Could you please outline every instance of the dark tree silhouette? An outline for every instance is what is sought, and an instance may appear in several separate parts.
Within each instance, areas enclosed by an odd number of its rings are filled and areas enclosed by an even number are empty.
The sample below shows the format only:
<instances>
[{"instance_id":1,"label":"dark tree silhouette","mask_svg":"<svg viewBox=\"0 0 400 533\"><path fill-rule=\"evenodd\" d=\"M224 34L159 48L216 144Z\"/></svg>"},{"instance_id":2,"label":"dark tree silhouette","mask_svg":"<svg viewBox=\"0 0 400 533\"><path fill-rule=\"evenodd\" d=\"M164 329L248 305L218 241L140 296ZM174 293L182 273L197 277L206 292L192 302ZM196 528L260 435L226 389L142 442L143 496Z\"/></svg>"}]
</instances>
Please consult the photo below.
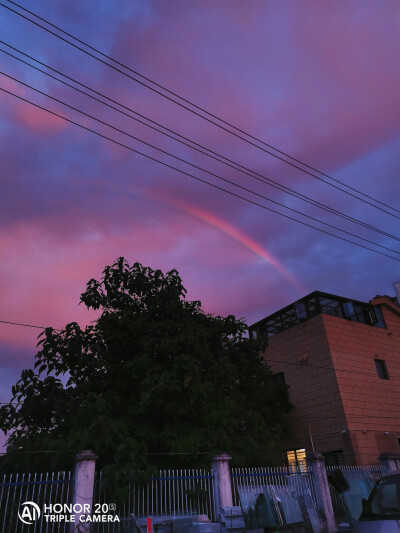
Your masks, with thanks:
<instances>
[{"instance_id":1,"label":"dark tree silhouette","mask_svg":"<svg viewBox=\"0 0 400 533\"><path fill-rule=\"evenodd\" d=\"M98 455L101 467L114 470L144 469L152 465L163 466L196 465L208 463L211 455L224 451L234 454L238 462L259 463L272 457L288 434L285 414L291 409L286 388L275 384L270 371L260 355L261 343L247 338L247 325L233 316L222 317L203 313L200 301L186 301L186 291L176 269L165 274L136 263L131 267L122 257L111 266L106 267L101 280L90 279L80 301L89 308L102 311L100 317L83 330L75 323L69 323L61 333L49 328L40 335L34 370L24 370L13 390L11 403L0 408L0 428L9 433L8 448L9 452L44 450L55 450L53 454L6 453L2 461L3 468L34 469L68 465L75 455L67 450L93 449Z\"/></svg>"}]
</instances>

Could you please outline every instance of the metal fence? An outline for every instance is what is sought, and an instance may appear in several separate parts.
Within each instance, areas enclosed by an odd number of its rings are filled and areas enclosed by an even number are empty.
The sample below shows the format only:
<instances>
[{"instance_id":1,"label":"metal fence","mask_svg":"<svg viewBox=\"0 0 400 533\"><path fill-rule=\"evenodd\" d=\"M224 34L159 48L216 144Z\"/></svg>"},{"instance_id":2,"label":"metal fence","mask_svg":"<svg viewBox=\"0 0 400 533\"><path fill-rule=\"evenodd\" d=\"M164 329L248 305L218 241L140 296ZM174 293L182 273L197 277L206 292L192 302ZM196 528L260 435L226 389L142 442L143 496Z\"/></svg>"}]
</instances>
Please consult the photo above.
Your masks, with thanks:
<instances>
[{"instance_id":1,"label":"metal fence","mask_svg":"<svg viewBox=\"0 0 400 533\"><path fill-rule=\"evenodd\" d=\"M103 523L93 524L93 533L118 533L135 531L133 516L140 520L148 516L159 517L207 515L213 523L216 519L216 514L214 498L214 479L211 471L200 469L182 469L180 470L162 470L145 483L138 483L133 480L129 483L127 494L122 505L116 502L111 491L108 487L107 481L99 472L95 481L93 505L106 505L117 504L116 508L109 509L106 514L118 514L121 523ZM35 474L9 474L0 479L0 533L68 533L69 523L56 523L48 521L44 512L30 525L24 524L18 516L22 504L27 501L34 502L42 509L44 505L55 504L71 504L74 483L71 472ZM233 506L240 506L239 489L265 486L286 487L296 487L298 493L308 492L316 502L313 471L281 467L254 467L252 468L231 468L231 479ZM342 522L351 522L351 516L344 495L340 493L330 484L330 491L336 519ZM381 477L383 470L382 465L340 467L343 473L350 472L358 479L365 479L365 475L373 482ZM338 467L326 467L328 475Z\"/></svg>"},{"instance_id":2,"label":"metal fence","mask_svg":"<svg viewBox=\"0 0 400 533\"><path fill-rule=\"evenodd\" d=\"M383 466L379 464L375 465L355 466L329 466L326 468L328 477L333 471L340 469L343 472L352 472L356 478L363 479L367 475L373 483L381 477L383 473ZM332 503L336 519L340 522L352 522L352 517L348 506L346 502L344 494L338 492L333 485L329 484Z\"/></svg>"},{"instance_id":3,"label":"metal fence","mask_svg":"<svg viewBox=\"0 0 400 533\"><path fill-rule=\"evenodd\" d=\"M253 468L231 468L232 497L234 506L240 506L239 492L238 487L272 485L286 487L289 483L293 486L298 486L299 492L303 492L305 486L309 491L315 501L315 493L312 473L304 470L284 467L255 467Z\"/></svg>"},{"instance_id":4,"label":"metal fence","mask_svg":"<svg viewBox=\"0 0 400 533\"><path fill-rule=\"evenodd\" d=\"M153 477L146 483L140 484L133 481L129 483L128 495L123 505L117 505L115 512L121 520L121 525L113 524L100 524L96 526L95 532L104 533L124 531L132 529L132 513L137 518L149 516L153 517L162 516L184 516L207 515L211 521L215 521L215 512L213 486L213 476L211 471L199 469L182 469L180 470L160 470L158 475ZM99 473L95 482L94 503L107 504L114 503L112 494L107 487L107 480Z\"/></svg>"},{"instance_id":5,"label":"metal fence","mask_svg":"<svg viewBox=\"0 0 400 533\"><path fill-rule=\"evenodd\" d=\"M74 480L72 479L71 472L60 472L56 473L28 474L14 474L4 475L0 482L0 533L67 533L69 525L65 523L53 523L46 521L46 515L42 512L39 518L37 515L31 526L24 523L18 516L21 511L21 507L24 502L33 502L38 505L41 510L45 504L53 504L56 502L60 504L69 503L72 495Z\"/></svg>"}]
</instances>

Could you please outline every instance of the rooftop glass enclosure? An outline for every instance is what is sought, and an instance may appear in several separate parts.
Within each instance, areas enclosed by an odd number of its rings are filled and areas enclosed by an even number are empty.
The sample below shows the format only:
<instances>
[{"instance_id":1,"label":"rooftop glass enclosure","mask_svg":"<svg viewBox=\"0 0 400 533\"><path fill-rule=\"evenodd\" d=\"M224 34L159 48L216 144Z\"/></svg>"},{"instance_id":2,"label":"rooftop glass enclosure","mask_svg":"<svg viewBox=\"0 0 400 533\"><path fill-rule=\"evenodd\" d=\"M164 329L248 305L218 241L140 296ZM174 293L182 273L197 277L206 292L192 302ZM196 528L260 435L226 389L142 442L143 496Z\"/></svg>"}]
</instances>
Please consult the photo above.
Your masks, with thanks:
<instances>
[{"instance_id":1,"label":"rooftop glass enclosure","mask_svg":"<svg viewBox=\"0 0 400 533\"><path fill-rule=\"evenodd\" d=\"M299 300L249 327L250 334L253 338L264 337L271 337L319 314L325 314L381 328L386 328L382 313L378 306L372 306L371 304L337 296L322 292L316 291Z\"/></svg>"}]
</instances>

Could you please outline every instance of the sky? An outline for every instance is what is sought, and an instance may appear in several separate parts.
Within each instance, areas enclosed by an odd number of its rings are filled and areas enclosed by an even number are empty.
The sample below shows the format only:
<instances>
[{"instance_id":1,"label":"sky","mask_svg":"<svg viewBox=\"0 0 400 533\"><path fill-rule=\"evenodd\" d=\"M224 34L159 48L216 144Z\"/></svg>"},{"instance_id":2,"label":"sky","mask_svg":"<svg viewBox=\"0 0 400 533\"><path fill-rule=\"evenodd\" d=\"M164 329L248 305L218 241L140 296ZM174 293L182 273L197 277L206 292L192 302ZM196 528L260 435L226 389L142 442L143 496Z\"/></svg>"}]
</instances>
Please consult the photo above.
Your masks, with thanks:
<instances>
[{"instance_id":1,"label":"sky","mask_svg":"<svg viewBox=\"0 0 400 533\"><path fill-rule=\"evenodd\" d=\"M252 135L243 140L196 115L0 6L0 48L21 57L10 45L91 88L122 105L243 166L364 223L364 227L313 206L193 150L61 84L4 53L0 52L0 87L174 167L249 199L250 203L122 147L0 90L0 320L59 328L74 320L84 326L96 317L78 303L87 282L120 256L164 271L177 268L191 299L200 300L206 312L242 317L250 324L317 289L367 302L377 294L394 294L392 282L400 280L399 261L350 244L267 210L272 209L400 259L400 243L388 235L397 235L400 205L400 70L400 6L396 0L296 1L232 0L91 0L84 2L40 0L20 0L20 4L156 83ZM11 388L24 368L33 367L39 329L0 324L0 401L9 401ZM380 210L297 169L263 151L281 155L255 139L265 142L345 184L323 178L357 196L356 189L388 205ZM388 251L271 203L266 198L393 250ZM16 82L20 80L121 130L112 129ZM173 158L166 152L208 171L211 175ZM135 140L133 136L160 148L164 153ZM388 236L365 228L365 223L380 229ZM248 190L240 189L216 176L229 180ZM18 7L5 0L4 4L22 13ZM163 89L137 78L162 93Z\"/></svg>"}]
</instances>

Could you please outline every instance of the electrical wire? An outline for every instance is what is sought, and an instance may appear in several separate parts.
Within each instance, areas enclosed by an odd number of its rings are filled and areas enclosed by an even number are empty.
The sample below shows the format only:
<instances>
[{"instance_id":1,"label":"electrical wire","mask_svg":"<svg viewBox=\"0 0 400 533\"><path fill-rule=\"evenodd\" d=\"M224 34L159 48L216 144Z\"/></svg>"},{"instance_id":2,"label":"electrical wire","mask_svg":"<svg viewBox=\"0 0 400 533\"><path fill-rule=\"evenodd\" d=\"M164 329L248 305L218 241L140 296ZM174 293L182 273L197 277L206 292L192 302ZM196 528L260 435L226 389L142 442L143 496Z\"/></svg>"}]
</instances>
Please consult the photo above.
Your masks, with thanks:
<instances>
[{"instance_id":1,"label":"electrical wire","mask_svg":"<svg viewBox=\"0 0 400 533\"><path fill-rule=\"evenodd\" d=\"M373 373L353 370L344 369L331 366L327 366L315 365L307 363L298 363L294 362L286 361L275 360L270 358L265 354L265 360L267 363L270 362L289 365L293 365L300 366L304 368L314 368L318 369L331 370L335 372L345 372L353 374L373 376L377 378L377 374ZM391 373L390 376L393 377L400 377L400 375Z\"/></svg>"},{"instance_id":2,"label":"electrical wire","mask_svg":"<svg viewBox=\"0 0 400 533\"><path fill-rule=\"evenodd\" d=\"M12 325L25 326L23 327L35 328L44 330L45 329L52 329L56 331L63 331L60 329L58 329L50 327L45 327L34 325L27 324L23 323L14 322L2 320L0 320L0 323Z\"/></svg>"},{"instance_id":3,"label":"electrical wire","mask_svg":"<svg viewBox=\"0 0 400 533\"><path fill-rule=\"evenodd\" d=\"M353 375L364 375L368 376L377 377L376 373L345 369L324 365L315 365L308 363L298 363L294 362L277 360L269 358L268 356L264 354L266 363L270 362L282 364L300 366L303 368L314 368L322 370L329 370L341 372L347 372ZM36 326L29 324L19 323L0 320L0 323L16 325L25 327L47 329L52 329L56 331L66 331L64 330L58 330L54 328ZM394 374L390 373L390 377L396 377L400 378L400 374ZM10 402L3 402L9 406Z\"/></svg>"},{"instance_id":4,"label":"electrical wire","mask_svg":"<svg viewBox=\"0 0 400 533\"><path fill-rule=\"evenodd\" d=\"M291 158L292 159L313 170L320 173L325 176L333 180L335 178L332 178L329 176L311 167L287 154L271 146L271 149L272 148L276 150L280 153L284 154L286 156ZM248 135L254 139L268 146L270 146L271 145L268 145L262 141L254 137L253 137L245 132L242 131L226 122L224 122L228 125L247 135ZM23 326L31 327L40 328L40 326L35 326L23 324L17 323L8 322L4 321L0 321L0 322L5 323L19 325L25 325ZM23 453L58 453L55 451L37 451L35 452L20 452ZM388 207L393 210L398 211L397 209L392 208L392 207L382 203L375 199L371 197L368 198L370 198L379 203ZM306 365L300 364L300 366L311 366L315 368L324 368L322 367L318 367L315 365ZM193 452L193 454L197 455L200 453L212 453L210 452ZM363 415L353 415L350 417L355 418L353 417L359 418ZM363 195L365 194L360 191L357 191L357 190L350 187L349 188L358 192ZM344 371L344 369L336 369L332 367L333 371L334 370ZM171 452L166 452L167 455L172 455L175 453ZM190 452L188 452L176 452L180 454L186 454ZM393 418L397 419L397 417L379 417L382 418ZM205 110L202 110L213 117L215 115L212 115ZM62 450L65 451L79 451L77 450ZM375 243L371 243L378 246L382 246L380 245ZM222 121L223 120L215 116L217 119ZM14 2L10 2L16 5L19 5ZM195 105L188 101L186 101L192 105ZM8 452L11 453L19 453L17 452ZM172 92L164 88L166 90L171 93ZM180 95L175 95L177 96L182 99L183 98L178 96ZM337 180L334 180L340 183L342 183ZM344 185L347 187L349 187L345 184L342 185ZM24 9L20 5L21 9ZM325 368L329 369L329 367L325 367ZM160 453L164 454L164 452L160 452ZM368 195L364 195L367 197L369 196ZM62 118L66 118L64 117L59 117ZM296 363L291 363L294 364L298 364ZM361 372L357 372L355 373L359 373ZM364 373L362 374L366 374L368 373ZM324 417L322 418L326 418L328 417ZM392 251L394 250L389 249ZM172 94L176 94L174 93L172 93ZM352 373L354 373L353 370ZM141 76L140 73L139 75ZM298 169L301 170L303 169ZM253 191L248 191L251 192ZM372 206L375 207L377 206ZM394 252L397 253L399 252ZM285 362L288 363L290 362ZM7 0L9 1L11 0ZM6 7L5 5L4 7ZM27 9L26 11L28 11ZM37 16L36 14L35 16ZM51 24L50 22L49 24ZM62 29L61 31L63 31ZM72 44L71 42L70 44ZM89 46L88 44L87 46ZM99 53L101 53L100 51ZM102 55L104 55L103 53ZM110 59L112 59L111 57ZM113 61L115 61L114 59ZM127 68L126 66L125 68ZM61 81L60 79L59 81ZM153 81L152 83L154 83ZM197 107L196 105L195 107ZM201 109L200 107L199 109ZM170 153L169 155L171 155ZM272 153L271 155L273 155ZM345 192L344 190L343 192ZM371 203L370 205L372 205ZM388 214L390 214L389 212ZM370 242L369 240L368 242ZM356 244L355 242L354 244ZM372 251L374 251L373 249ZM280 360L279 362L281 362ZM372 375L371 373L370 375ZM367 416L366 414L365 416Z\"/></svg>"},{"instance_id":5,"label":"electrical wire","mask_svg":"<svg viewBox=\"0 0 400 533\"><path fill-rule=\"evenodd\" d=\"M192 455L196 456L201 455L214 455L218 453L214 451L204 452L137 452L133 451L132 453L136 456L145 455L166 456L183 455ZM241 457L266 456L285 457L287 452L271 452L266 450L258 452L252 451L250 455L245 453L242 451L230 451L229 454ZM49 450L47 451L14 451L0 452L0 456L12 454L49 453L55 453L80 452L83 450ZM274 475L279 476L284 474L299 475L306 475L310 472L296 471L282 471L280 470L276 472L260 472L257 477L268 476ZM373 456L373 453L362 453L340 452L336 455L348 455L354 457L369 457ZM236 472L237 469L244 468L232 466L232 473L237 477L253 477L251 473ZM289 467L264 467L247 467L250 468L276 468L280 469ZM335 455L335 452L321 452L324 454L331 454ZM343 468L339 465L333 465L335 468ZM349 430L349 432L354 431L363 431L361 430ZM176 479L173 475L170 479ZM65 482L73 481L67 479ZM331 468L332 465L326 465ZM156 480L160 478L152 478Z\"/></svg>"},{"instance_id":6,"label":"electrical wire","mask_svg":"<svg viewBox=\"0 0 400 533\"><path fill-rule=\"evenodd\" d=\"M141 452L131 451L135 455L160 455L164 456L183 455L212 455L218 453L214 451L202 452ZM14 451L0 452L0 455L18 454L53 453L81 452L82 450L75 449L77 450L50 450L28 451ZM285 455L285 452L272 452L263 450L259 452L253 451L250 456L257 455L280 456ZM362 457L366 456L370 457L373 453L363 453L339 452L338 455L348 455ZM237 451L229 451L230 454L242 457L247 457L250 455ZM273 474L278 476L283 473L279 471L275 472L265 473L266 475ZM299 474L303 474L303 472L293 472L294 475ZM349 432L360 431L364 431L362 430L348 430ZM251 473L249 474L243 474L247 477L251 477ZM322 439L326 434L317 437ZM341 432L333 432L327 434L335 434ZM264 468L262 467L249 467L252 468ZM234 469L243 467L233 467ZM333 452L323 452L326 453L335 453ZM266 467L270 469L275 467ZM264 475L264 472L259 474ZM64 480L67 482L71 480ZM237 474L236 471L233 473Z\"/></svg>"},{"instance_id":7,"label":"electrical wire","mask_svg":"<svg viewBox=\"0 0 400 533\"><path fill-rule=\"evenodd\" d=\"M316 415L300 414L296 412L290 413L288 414L296 417L301 416L301 417L309 419L321 420L330 419L335 420L343 416L347 419L359 418L361 419L365 418L370 420L372 415L355 415L348 413L344 411L342 414L335 416L326 415L320 416ZM399 416L381 416L379 413L379 419L398 420L400 425Z\"/></svg>"},{"instance_id":8,"label":"electrical wire","mask_svg":"<svg viewBox=\"0 0 400 533\"><path fill-rule=\"evenodd\" d=\"M14 451L0 452L0 455L19 454L30 454L47 453L45 454L54 453L80 452L82 450L75 449L77 450L71 449L67 450L47 450L27 451Z\"/></svg>"},{"instance_id":9,"label":"electrical wire","mask_svg":"<svg viewBox=\"0 0 400 533\"><path fill-rule=\"evenodd\" d=\"M370 420L372 415L355 415L344 412L340 414L336 415L326 415L321 416L315 415L301 414L295 411L287 413L287 416L291 416L296 418L300 417L309 419L314 420L337 420L342 417L344 417L347 419L354 419L352 418L361 419L366 419ZM159 414L163 416L176 416L176 413L166 413L165 411L155 410L140 410L140 415L152 415ZM385 420L399 420L399 416L383 416L379 415L379 418ZM92 404L97 403L94 401L87 404L79 404L79 407L88 407ZM0 405L10 405L14 407L18 406L9 402L0 402Z\"/></svg>"},{"instance_id":10,"label":"electrical wire","mask_svg":"<svg viewBox=\"0 0 400 533\"><path fill-rule=\"evenodd\" d=\"M3 75L41 94L110 128L150 147L162 153L187 164L212 176L274 204L312 220L341 232L397 254L400 254L400 252L374 242L325 222L319 220L292 208L286 206L267 197L200 167L138 138L87 113L39 90L3 72L0 72ZM2 91L58 117L69 122L136 153L204 183L268 210L329 235L333 236L341 240L395 260L400 262L400 259L337 235L274 210L209 182L150 156L121 143L96 131L86 127L61 115L17 95L1 87Z\"/></svg>"},{"instance_id":11,"label":"electrical wire","mask_svg":"<svg viewBox=\"0 0 400 533\"><path fill-rule=\"evenodd\" d=\"M400 238L350 216L307 196L281 184L230 159L162 125L128 107L96 90L86 85L41 61L38 60L4 41L0 40L0 43L16 51L20 54L32 60L98 95L107 100L112 102L138 116L166 130L163 131L139 119L68 83L29 63L5 50L0 49L1 52L11 57L35 70L80 93L157 132L198 152L231 168L266 184L314 206L366 228L400 242ZM178 139L165 131L168 131L179 137ZM184 141L192 143L196 146L193 146Z\"/></svg>"},{"instance_id":12,"label":"electrical wire","mask_svg":"<svg viewBox=\"0 0 400 533\"><path fill-rule=\"evenodd\" d=\"M8 6L0 2L1 6L33 24L84 53L164 98L230 134L297 169L316 179L385 213L395 218L400 219L400 217L358 196L334 184L329 182L317 175L260 146L212 120L198 112L177 101L173 98L167 95L132 76L68 40L42 25ZM46 19L27 9L12 0L6 0L10 3L68 36L104 57L119 65L172 95L189 104L193 107L214 118L266 146L302 165L357 193L400 214L400 210L382 202L373 197L330 176L272 146L216 116L197 105L160 85L127 66L107 55L52 23Z\"/></svg>"}]
</instances>

